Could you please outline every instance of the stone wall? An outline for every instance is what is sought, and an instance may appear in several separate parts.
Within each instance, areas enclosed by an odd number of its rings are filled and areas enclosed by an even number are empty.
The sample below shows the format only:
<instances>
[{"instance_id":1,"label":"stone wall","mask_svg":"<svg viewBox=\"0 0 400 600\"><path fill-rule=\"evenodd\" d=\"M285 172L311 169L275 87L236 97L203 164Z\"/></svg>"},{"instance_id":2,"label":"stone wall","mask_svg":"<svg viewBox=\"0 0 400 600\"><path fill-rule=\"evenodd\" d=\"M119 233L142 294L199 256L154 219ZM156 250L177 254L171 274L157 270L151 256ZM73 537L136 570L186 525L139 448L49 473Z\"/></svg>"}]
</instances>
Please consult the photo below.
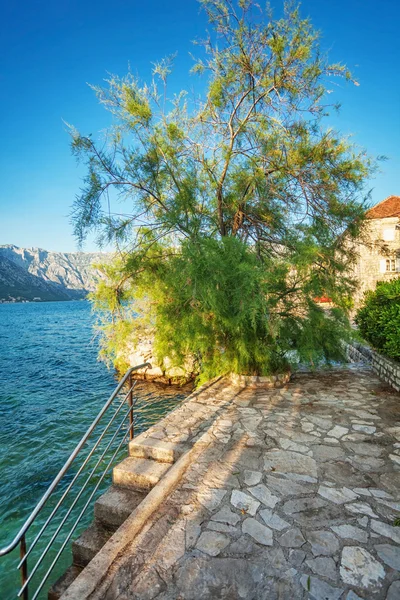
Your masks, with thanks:
<instances>
[{"instance_id":1,"label":"stone wall","mask_svg":"<svg viewBox=\"0 0 400 600\"><path fill-rule=\"evenodd\" d=\"M367 346L365 346L357 342L354 342L346 348L349 359L353 362L366 362L370 363L373 369L381 379L387 383L397 391L400 391L400 363L378 353Z\"/></svg>"}]
</instances>

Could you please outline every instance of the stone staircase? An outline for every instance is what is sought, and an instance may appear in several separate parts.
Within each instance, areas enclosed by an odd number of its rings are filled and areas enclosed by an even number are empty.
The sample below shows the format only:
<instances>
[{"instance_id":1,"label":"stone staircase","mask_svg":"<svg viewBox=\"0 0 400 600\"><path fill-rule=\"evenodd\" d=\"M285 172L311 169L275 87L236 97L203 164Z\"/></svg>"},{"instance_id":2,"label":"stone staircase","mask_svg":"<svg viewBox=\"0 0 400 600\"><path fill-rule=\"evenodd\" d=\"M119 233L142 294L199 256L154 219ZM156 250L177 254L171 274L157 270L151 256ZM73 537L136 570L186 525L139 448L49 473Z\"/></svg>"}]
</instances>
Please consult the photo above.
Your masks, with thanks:
<instances>
[{"instance_id":1,"label":"stone staircase","mask_svg":"<svg viewBox=\"0 0 400 600\"><path fill-rule=\"evenodd\" d=\"M85 567L101 549L113 534L139 505L147 494L160 480L185 449L182 445L170 443L155 439L140 436L129 443L129 456L113 468L113 484L103 495L96 500L94 507L94 519L90 526L72 544L72 564L50 589L48 595L48 600L58 600Z\"/></svg>"}]
</instances>

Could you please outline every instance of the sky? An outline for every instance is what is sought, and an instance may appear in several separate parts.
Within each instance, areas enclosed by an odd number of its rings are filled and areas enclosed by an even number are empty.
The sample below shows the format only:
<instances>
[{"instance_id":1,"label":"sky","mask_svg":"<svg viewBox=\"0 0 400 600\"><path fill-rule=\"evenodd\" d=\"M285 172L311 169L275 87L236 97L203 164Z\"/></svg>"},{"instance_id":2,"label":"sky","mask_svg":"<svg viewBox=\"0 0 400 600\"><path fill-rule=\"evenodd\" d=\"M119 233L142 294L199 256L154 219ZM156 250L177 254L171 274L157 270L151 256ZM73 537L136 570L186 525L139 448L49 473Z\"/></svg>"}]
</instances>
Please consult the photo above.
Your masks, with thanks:
<instances>
[{"instance_id":1,"label":"sky","mask_svg":"<svg viewBox=\"0 0 400 600\"><path fill-rule=\"evenodd\" d=\"M84 170L71 154L65 122L73 124L83 133L95 135L110 124L110 117L99 104L87 83L101 85L109 72L123 76L129 69L143 80L151 79L152 62L177 52L173 83L174 87L187 89L198 84L188 73L192 63L189 52L197 52L191 41L203 36L207 26L206 18L196 0L52 0L0 0L0 173L0 243L65 252L78 250L70 222L71 206L80 188ZM386 156L388 160L380 164L381 172L368 183L374 204L393 194L400 194L400 38L398 34L400 3L396 0L304 0L301 5L302 16L309 16L322 35L321 45L333 62L341 61L347 64L360 83L359 87L344 83L336 87L330 99L342 103L340 117L332 117L326 124L336 127L345 135L352 134L354 142L366 149L373 156ZM94 239L89 239L83 249L90 252L96 249ZM272 7L281 10L282 0L271 0Z\"/></svg>"}]
</instances>

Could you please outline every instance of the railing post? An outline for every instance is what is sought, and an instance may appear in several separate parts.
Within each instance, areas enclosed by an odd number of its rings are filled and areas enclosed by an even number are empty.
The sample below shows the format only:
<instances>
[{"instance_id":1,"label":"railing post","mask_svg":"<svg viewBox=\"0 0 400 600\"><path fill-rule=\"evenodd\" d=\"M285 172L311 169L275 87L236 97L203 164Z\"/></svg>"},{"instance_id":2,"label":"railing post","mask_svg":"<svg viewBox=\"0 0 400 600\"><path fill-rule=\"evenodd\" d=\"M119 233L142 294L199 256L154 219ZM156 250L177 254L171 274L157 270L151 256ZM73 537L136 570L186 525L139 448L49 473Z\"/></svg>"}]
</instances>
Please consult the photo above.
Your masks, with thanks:
<instances>
[{"instance_id":1,"label":"railing post","mask_svg":"<svg viewBox=\"0 0 400 600\"><path fill-rule=\"evenodd\" d=\"M28 573L27 560L25 559L22 564L20 568L21 573L21 577L22 587L26 582L28 577ZM26 555L26 542L25 535L23 535L20 541L20 559L23 560ZM28 585L23 592L23 600L28 600Z\"/></svg>"},{"instance_id":2,"label":"railing post","mask_svg":"<svg viewBox=\"0 0 400 600\"><path fill-rule=\"evenodd\" d=\"M133 383L132 373L130 373L129 378L129 392L128 397L129 409L130 413L129 413L130 435L130 440L132 440L134 436L134 432L133 425L134 421L133 416L133 391L132 387Z\"/></svg>"}]
</instances>

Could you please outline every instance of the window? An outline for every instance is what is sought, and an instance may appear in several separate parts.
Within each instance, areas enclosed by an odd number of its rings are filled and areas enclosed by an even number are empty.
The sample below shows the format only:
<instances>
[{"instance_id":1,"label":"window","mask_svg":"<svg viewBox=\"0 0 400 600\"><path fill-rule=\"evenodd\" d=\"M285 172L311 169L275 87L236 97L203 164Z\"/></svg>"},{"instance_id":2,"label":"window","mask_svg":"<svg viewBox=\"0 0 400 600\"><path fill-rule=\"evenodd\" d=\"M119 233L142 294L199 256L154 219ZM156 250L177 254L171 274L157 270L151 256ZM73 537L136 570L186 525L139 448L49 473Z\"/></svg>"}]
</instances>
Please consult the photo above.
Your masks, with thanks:
<instances>
[{"instance_id":1,"label":"window","mask_svg":"<svg viewBox=\"0 0 400 600\"><path fill-rule=\"evenodd\" d=\"M394 272L397 270L396 267L396 260L394 259L386 259L386 272Z\"/></svg>"}]
</instances>

